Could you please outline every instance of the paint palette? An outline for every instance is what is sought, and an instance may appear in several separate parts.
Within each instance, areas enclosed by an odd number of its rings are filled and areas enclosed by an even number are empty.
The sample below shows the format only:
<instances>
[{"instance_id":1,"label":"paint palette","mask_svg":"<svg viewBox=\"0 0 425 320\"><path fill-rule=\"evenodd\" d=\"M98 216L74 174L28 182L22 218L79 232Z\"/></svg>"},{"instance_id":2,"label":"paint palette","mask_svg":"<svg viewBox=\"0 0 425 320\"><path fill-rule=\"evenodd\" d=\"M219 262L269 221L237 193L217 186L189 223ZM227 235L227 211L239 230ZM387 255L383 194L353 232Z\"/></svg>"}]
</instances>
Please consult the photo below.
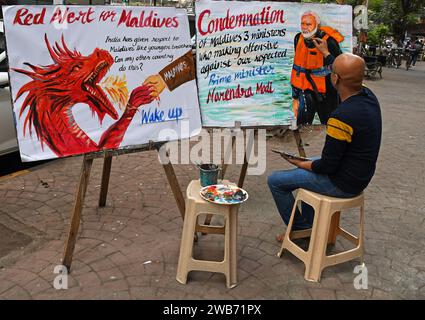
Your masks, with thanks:
<instances>
[{"instance_id":1,"label":"paint palette","mask_svg":"<svg viewBox=\"0 0 425 320\"><path fill-rule=\"evenodd\" d=\"M216 184L218 185L212 185L204 187L200 190L200 195L204 200L218 204L223 204L227 205L240 204L248 199L248 193L244 190L234 185Z\"/></svg>"}]
</instances>

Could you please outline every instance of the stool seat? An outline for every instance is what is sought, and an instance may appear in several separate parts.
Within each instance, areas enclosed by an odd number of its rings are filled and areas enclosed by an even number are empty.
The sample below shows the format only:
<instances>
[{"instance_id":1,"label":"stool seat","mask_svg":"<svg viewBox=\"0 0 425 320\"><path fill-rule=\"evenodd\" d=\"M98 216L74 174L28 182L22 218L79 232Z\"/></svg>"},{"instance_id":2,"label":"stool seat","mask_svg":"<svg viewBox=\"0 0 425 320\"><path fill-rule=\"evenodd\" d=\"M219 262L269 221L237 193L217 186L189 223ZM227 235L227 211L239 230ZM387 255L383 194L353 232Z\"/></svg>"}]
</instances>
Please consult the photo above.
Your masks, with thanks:
<instances>
[{"instance_id":1,"label":"stool seat","mask_svg":"<svg viewBox=\"0 0 425 320\"><path fill-rule=\"evenodd\" d=\"M364 193L352 198L337 198L323 195L303 189L299 189L295 201L291 216L280 251L278 254L279 258L285 250L290 252L303 261L306 267L304 278L309 281L319 282L322 270L326 267L348 261L359 257L363 264L364 236ZM313 223L312 229L300 231L292 231L292 227L295 214L299 201L304 202L313 207L315 213ZM357 237L339 226L339 221L341 210L353 208L360 207L360 213L359 236ZM357 246L355 248L342 252L328 256L326 254L327 243L335 243L337 235L340 235ZM293 239L310 236L310 242L308 251L305 251L293 242Z\"/></svg>"},{"instance_id":2,"label":"stool seat","mask_svg":"<svg viewBox=\"0 0 425 320\"><path fill-rule=\"evenodd\" d=\"M223 273L226 277L226 283L227 287L232 288L237 285L237 252L236 248L237 232L237 217L239 205L226 205L216 204L205 200L200 196L201 185L199 180L192 180L189 184L186 193L186 208L183 226L176 280L182 284L186 284L188 273L193 270L215 272ZM195 232L201 232L205 234L224 234L225 239L224 244L224 257L223 261L212 261L193 259L193 250L194 236ZM198 217L201 213L222 215L225 219L224 226L213 226L198 223Z\"/></svg>"}]
</instances>

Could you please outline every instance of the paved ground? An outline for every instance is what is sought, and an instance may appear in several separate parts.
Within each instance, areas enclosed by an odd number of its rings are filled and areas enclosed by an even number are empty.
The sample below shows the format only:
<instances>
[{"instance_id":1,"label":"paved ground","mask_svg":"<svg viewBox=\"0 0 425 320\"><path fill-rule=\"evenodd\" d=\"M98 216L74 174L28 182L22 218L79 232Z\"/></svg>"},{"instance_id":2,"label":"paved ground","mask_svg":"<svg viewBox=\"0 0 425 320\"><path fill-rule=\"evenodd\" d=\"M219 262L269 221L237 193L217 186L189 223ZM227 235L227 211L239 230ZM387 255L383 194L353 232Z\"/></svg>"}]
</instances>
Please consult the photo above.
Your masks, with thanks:
<instances>
[{"instance_id":1,"label":"paved ground","mask_svg":"<svg viewBox=\"0 0 425 320\"><path fill-rule=\"evenodd\" d=\"M367 85L374 90L381 101L384 121L383 142L375 178L367 190L366 215L366 251L365 260L368 271L368 290L356 290L353 285L355 261L324 269L321 283L310 283L303 280L304 265L289 253L281 258L275 256L280 247L275 241L275 235L284 229L266 185L267 174L274 170L290 167L275 154L267 152L267 173L261 176L248 176L244 187L250 194L250 199L241 209L239 214L238 261L239 285L233 289L226 289L223 275L192 271L187 285L181 285L175 279L182 225L181 219L155 152L147 152L114 158L107 208L97 209L101 167L101 160L95 161L90 184L88 189L81 228L67 290L55 290L52 285L55 278L54 267L60 263L82 157L64 159L50 163L28 174L0 180L0 230L7 230L8 237L1 242L10 244L0 260L0 299L269 299L425 299L425 188L424 173L425 141L423 126L425 122L423 87L425 77L425 61L410 71L384 69L383 80L367 81ZM208 235L201 237L195 249L196 256L220 257L222 243L219 236ZM324 133L320 128L302 130L308 156L317 154L323 145ZM183 190L198 175L195 166L177 165L175 169ZM279 139L275 137L268 141L267 148L280 147L295 151L295 143L289 138ZM342 215L342 224L349 229L355 227L357 218L353 213ZM236 181L239 167L232 167L227 176ZM344 242L337 242L336 249L346 246Z\"/></svg>"}]
</instances>

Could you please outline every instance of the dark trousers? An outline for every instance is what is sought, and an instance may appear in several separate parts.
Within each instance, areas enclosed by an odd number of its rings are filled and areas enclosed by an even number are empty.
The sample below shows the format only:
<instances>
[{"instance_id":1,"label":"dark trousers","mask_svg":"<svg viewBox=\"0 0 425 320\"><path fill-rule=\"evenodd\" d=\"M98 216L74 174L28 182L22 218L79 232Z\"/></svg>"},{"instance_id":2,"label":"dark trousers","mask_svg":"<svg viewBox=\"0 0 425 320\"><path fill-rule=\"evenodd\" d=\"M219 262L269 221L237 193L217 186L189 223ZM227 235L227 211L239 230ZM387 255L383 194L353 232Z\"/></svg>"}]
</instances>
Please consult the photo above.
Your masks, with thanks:
<instances>
[{"instance_id":1,"label":"dark trousers","mask_svg":"<svg viewBox=\"0 0 425 320\"><path fill-rule=\"evenodd\" d=\"M318 114L321 124L326 124L328 120L331 113L336 109L338 102L338 98L335 90L330 90L326 95L309 90L305 90L304 92L300 94L300 101L297 120L297 125L308 124L312 124L316 113Z\"/></svg>"}]
</instances>

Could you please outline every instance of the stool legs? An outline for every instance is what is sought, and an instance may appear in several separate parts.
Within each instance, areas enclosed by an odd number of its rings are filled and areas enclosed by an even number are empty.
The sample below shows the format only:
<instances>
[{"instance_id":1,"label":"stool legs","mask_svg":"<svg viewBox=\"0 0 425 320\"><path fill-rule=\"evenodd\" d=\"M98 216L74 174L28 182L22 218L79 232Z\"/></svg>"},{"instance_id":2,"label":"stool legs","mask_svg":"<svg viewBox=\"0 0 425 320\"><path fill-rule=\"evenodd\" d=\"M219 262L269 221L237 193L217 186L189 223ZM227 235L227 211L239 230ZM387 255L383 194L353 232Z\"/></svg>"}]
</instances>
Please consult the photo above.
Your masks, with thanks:
<instances>
[{"instance_id":1,"label":"stool legs","mask_svg":"<svg viewBox=\"0 0 425 320\"><path fill-rule=\"evenodd\" d=\"M338 211L334 213L331 220L331 225L329 231L328 244L335 245L337 236L338 234L340 219L340 211Z\"/></svg>"},{"instance_id":2,"label":"stool legs","mask_svg":"<svg viewBox=\"0 0 425 320\"><path fill-rule=\"evenodd\" d=\"M296 209L297 209L298 199L296 199L291 213L290 220L285 233L284 239L282 242L281 249L279 253L278 252L278 257L282 257L281 256L283 253L286 246L286 245L290 239L290 236L292 228L294 218Z\"/></svg>"},{"instance_id":3,"label":"stool legs","mask_svg":"<svg viewBox=\"0 0 425 320\"><path fill-rule=\"evenodd\" d=\"M304 278L309 281L313 281L316 282L320 281L321 272L323 267L323 261L326 255L327 242L332 215L324 214L318 214L315 212L312 234L308 251L308 257L305 263L306 267L305 274ZM328 208L324 208L323 203L319 212L327 212Z\"/></svg>"},{"instance_id":4,"label":"stool legs","mask_svg":"<svg viewBox=\"0 0 425 320\"><path fill-rule=\"evenodd\" d=\"M224 261L228 261L226 269L226 284L228 288L234 288L237 284L237 208L233 207L230 212L229 217L227 217L228 222L226 222L226 228L229 228L225 235L225 256Z\"/></svg>"},{"instance_id":5,"label":"stool legs","mask_svg":"<svg viewBox=\"0 0 425 320\"><path fill-rule=\"evenodd\" d=\"M179 257L176 280L182 284L186 284L187 280L187 275L189 271L189 263L193 255L193 251L194 235L197 222L197 215L189 214L193 209L193 202L188 201L186 205L186 212L183 227L182 236Z\"/></svg>"},{"instance_id":6,"label":"stool legs","mask_svg":"<svg viewBox=\"0 0 425 320\"><path fill-rule=\"evenodd\" d=\"M194 239L193 235L196 229L198 214L194 212L195 208L191 201L188 201L186 207L186 211L182 234L176 280L185 285L187 281L187 276L190 271L194 270L225 273L226 281L226 286L231 289L237 285L237 219L238 207L233 205L225 215L224 213L225 221L224 244L224 259L220 262L215 261L199 260L193 258L193 249Z\"/></svg>"},{"instance_id":7,"label":"stool legs","mask_svg":"<svg viewBox=\"0 0 425 320\"><path fill-rule=\"evenodd\" d=\"M361 248L360 263L363 264L364 262L364 219L364 203L360 208L360 227L359 238L359 242L358 246Z\"/></svg>"},{"instance_id":8,"label":"stool legs","mask_svg":"<svg viewBox=\"0 0 425 320\"><path fill-rule=\"evenodd\" d=\"M300 189L297 195L288 226L282 245L281 249L278 254L279 258L285 249L304 262L306 268L304 278L309 281L319 282L322 270L327 267L352 260L360 257L361 263L363 263L364 244L364 194L348 199L342 199L334 198L318 194L304 189ZM315 212L313 224L311 231L310 243L307 252L291 241L291 233L298 237L305 236L310 230L305 230L299 235L292 232L292 228L296 210L299 200L305 202L312 206ZM358 237L340 227L339 223L341 210L356 208L360 207L360 228ZM357 246L355 248L327 256L326 251L328 244L335 244L337 236L341 236Z\"/></svg>"}]
</instances>

